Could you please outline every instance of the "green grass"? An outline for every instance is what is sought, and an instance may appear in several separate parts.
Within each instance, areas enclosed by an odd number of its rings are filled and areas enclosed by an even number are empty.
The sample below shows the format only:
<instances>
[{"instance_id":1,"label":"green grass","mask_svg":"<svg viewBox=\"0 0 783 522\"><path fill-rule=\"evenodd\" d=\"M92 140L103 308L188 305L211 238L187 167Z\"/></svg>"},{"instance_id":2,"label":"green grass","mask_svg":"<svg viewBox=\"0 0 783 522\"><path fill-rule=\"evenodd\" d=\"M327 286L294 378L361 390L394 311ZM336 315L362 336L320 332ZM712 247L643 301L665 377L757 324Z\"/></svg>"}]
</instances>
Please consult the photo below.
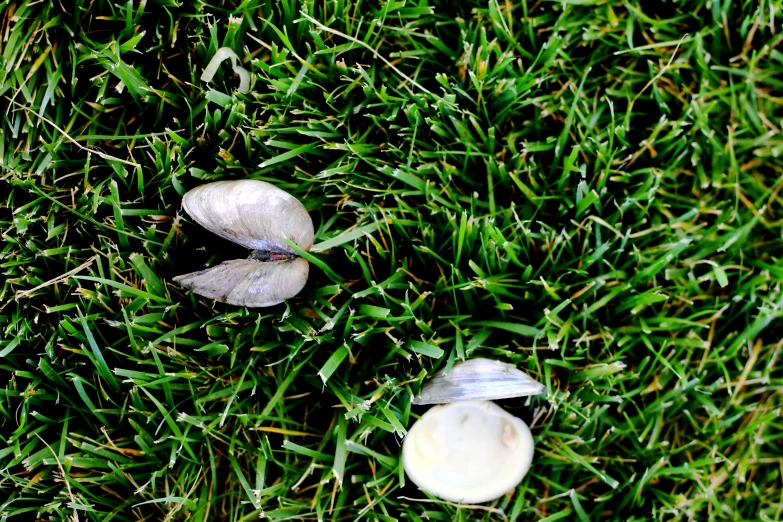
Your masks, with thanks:
<instances>
[{"instance_id":1,"label":"green grass","mask_svg":"<svg viewBox=\"0 0 783 522\"><path fill-rule=\"evenodd\" d=\"M783 424L781 420L783 311L783 51L782 2L571 0L330 2L41 0L0 4L0 270L0 520L259 520L466 520L770 521L783 519ZM532 426L537 445L533 468L516 491L478 509L429 499L406 479L400 465L400 440L424 408L409 404L426 377L462 358L479 356L513 362L548 386L548 396L501 403ZM171 283L174 276L247 254L196 226L180 209L184 191L213 179L265 179L303 200L317 227L310 281L299 297L270 309L246 310L198 298ZM219 46L232 46L253 76L250 94L232 95L238 83L227 63L209 86L197 78Z\"/></svg>"}]
</instances>

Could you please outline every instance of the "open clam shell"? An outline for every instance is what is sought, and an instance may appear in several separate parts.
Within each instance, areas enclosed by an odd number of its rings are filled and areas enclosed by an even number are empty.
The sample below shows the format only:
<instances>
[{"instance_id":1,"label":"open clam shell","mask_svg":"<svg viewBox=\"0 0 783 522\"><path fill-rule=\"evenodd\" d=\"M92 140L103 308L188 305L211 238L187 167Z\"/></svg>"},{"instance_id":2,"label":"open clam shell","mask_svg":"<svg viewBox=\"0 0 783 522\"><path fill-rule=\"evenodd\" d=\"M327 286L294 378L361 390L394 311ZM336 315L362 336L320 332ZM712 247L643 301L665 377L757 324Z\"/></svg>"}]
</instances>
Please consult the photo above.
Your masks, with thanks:
<instances>
[{"instance_id":1,"label":"open clam shell","mask_svg":"<svg viewBox=\"0 0 783 522\"><path fill-rule=\"evenodd\" d=\"M404 468L408 476L420 489L445 500L464 503L478 503L493 500L513 489L524 477L531 465L534 451L534 441L529 428L522 420L510 414L494 403L487 401L468 401L436 406L428 410L409 430L403 443L402 455Z\"/></svg>"},{"instance_id":2,"label":"open clam shell","mask_svg":"<svg viewBox=\"0 0 783 522\"><path fill-rule=\"evenodd\" d=\"M312 220L303 205L295 198L284 191L266 182L255 180L213 182L197 187L185 194L183 204L186 211L196 222L217 235L253 250L249 258L229 261L207 269L175 277L175 282L199 295L239 306L258 307L272 306L297 295L306 283L309 270L308 262L298 256L286 241L286 237L304 250L309 250L312 245L314 232Z\"/></svg>"},{"instance_id":3,"label":"open clam shell","mask_svg":"<svg viewBox=\"0 0 783 522\"><path fill-rule=\"evenodd\" d=\"M442 373L436 376L424 385L419 396L413 399L413 404L420 405L447 403L476 400L494 400L540 394L546 392L546 387L512 365L498 361L481 358L474 358L454 365L447 374Z\"/></svg>"}]
</instances>

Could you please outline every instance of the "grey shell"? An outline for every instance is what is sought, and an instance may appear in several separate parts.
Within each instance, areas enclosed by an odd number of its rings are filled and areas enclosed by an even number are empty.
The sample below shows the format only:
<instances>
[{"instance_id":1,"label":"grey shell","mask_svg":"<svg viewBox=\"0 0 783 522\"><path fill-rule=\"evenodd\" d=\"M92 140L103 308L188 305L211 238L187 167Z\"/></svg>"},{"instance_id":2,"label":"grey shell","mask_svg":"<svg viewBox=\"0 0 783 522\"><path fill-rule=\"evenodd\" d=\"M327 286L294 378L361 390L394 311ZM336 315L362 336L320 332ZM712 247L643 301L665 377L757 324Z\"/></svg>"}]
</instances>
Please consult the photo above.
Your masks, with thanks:
<instances>
[{"instance_id":1,"label":"grey shell","mask_svg":"<svg viewBox=\"0 0 783 522\"><path fill-rule=\"evenodd\" d=\"M286 192L268 183L258 180L235 180L214 182L199 186L186 193L183 199L183 205L187 213L203 227L223 238L251 249L283 253L294 253L285 241L286 237L306 251L312 246L314 234L313 223L306 209L298 200Z\"/></svg>"},{"instance_id":2,"label":"grey shell","mask_svg":"<svg viewBox=\"0 0 783 522\"><path fill-rule=\"evenodd\" d=\"M546 387L513 365L493 360L481 358L475 358L454 365L448 374L438 374L422 387L420 396L413 398L413 404L419 405L449 403L461 401L484 400L494 400L540 394L546 392Z\"/></svg>"},{"instance_id":3,"label":"grey shell","mask_svg":"<svg viewBox=\"0 0 783 522\"><path fill-rule=\"evenodd\" d=\"M213 298L232 305L252 307L262 307L273 306L297 295L305 285L308 277L309 263L300 256L283 261L262 262L249 259L243 259L227 261L214 267L180 276L174 278L181 286L207 298Z\"/></svg>"}]
</instances>

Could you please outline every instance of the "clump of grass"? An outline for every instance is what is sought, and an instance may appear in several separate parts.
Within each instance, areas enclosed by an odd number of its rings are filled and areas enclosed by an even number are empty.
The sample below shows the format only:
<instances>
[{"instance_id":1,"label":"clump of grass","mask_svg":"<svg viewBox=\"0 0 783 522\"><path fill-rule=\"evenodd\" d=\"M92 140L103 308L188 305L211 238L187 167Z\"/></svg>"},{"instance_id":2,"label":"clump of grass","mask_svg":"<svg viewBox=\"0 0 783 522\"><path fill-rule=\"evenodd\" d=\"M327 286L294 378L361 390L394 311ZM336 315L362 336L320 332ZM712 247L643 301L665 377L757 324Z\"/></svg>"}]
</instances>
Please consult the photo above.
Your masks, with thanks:
<instances>
[{"instance_id":1,"label":"clump of grass","mask_svg":"<svg viewBox=\"0 0 783 522\"><path fill-rule=\"evenodd\" d=\"M664 2L657 6L599 1L454 3L450 2L133 2L6 2L0 10L0 94L4 118L0 138L1 251L0 329L0 521L37 517L54 520L358 520L777 520L781 518L781 279L781 101L780 6L774 3ZM503 404L531 424L538 448L533 468L518 489L481 509L439 502L408 483L400 465L400 440L421 411L409 403L427 375L473 355L516 363L546 384L548 396ZM311 279L300 297L270 309L246 310L201 299L171 284L171 277L236 257L231 246L207 234L179 211L185 190L211 180L240 178L268 180L304 201L317 227ZM231 94L238 83L227 65L209 86L198 81L203 66L220 46L233 47L253 76L250 94Z\"/></svg>"}]
</instances>

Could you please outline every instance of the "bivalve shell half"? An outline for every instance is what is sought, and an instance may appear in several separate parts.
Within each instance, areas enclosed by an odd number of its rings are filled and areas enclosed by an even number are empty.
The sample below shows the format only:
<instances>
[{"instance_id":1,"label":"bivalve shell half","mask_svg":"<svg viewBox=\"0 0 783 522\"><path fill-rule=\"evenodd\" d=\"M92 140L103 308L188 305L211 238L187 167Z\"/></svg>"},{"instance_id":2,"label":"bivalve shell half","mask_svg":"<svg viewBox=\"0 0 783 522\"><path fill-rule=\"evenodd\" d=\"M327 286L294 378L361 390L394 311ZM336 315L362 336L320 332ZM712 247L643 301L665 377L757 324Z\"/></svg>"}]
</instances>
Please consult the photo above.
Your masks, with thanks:
<instances>
[{"instance_id":1,"label":"bivalve shell half","mask_svg":"<svg viewBox=\"0 0 783 522\"><path fill-rule=\"evenodd\" d=\"M286 192L268 183L258 180L235 180L214 182L199 186L186 193L183 199L183 205L186 211L195 221L208 230L225 239L254 250L285 253L294 253L285 241L286 237L304 250L309 250L313 243L314 231L312 220L301 202Z\"/></svg>"},{"instance_id":2,"label":"bivalve shell half","mask_svg":"<svg viewBox=\"0 0 783 522\"><path fill-rule=\"evenodd\" d=\"M524 477L531 465L534 449L533 437L527 425L520 419L508 413L496 404L486 401L466 401L431 407L410 429L403 443L403 466L408 476L420 489L448 501L464 503L478 503L492 500L515 488Z\"/></svg>"},{"instance_id":3,"label":"bivalve shell half","mask_svg":"<svg viewBox=\"0 0 783 522\"><path fill-rule=\"evenodd\" d=\"M422 387L420 396L414 398L413 403L417 405L437 404L476 400L494 400L542 394L547 388L513 365L493 360L481 358L474 358L454 365L447 374L442 373L436 376Z\"/></svg>"},{"instance_id":4,"label":"bivalve shell half","mask_svg":"<svg viewBox=\"0 0 783 522\"><path fill-rule=\"evenodd\" d=\"M242 259L227 261L213 267L173 278L181 286L207 298L212 298L232 305L252 307L266 307L278 304L297 295L306 284L309 270L309 262L299 257L286 260L270 262L262 262L250 259Z\"/></svg>"}]
</instances>

